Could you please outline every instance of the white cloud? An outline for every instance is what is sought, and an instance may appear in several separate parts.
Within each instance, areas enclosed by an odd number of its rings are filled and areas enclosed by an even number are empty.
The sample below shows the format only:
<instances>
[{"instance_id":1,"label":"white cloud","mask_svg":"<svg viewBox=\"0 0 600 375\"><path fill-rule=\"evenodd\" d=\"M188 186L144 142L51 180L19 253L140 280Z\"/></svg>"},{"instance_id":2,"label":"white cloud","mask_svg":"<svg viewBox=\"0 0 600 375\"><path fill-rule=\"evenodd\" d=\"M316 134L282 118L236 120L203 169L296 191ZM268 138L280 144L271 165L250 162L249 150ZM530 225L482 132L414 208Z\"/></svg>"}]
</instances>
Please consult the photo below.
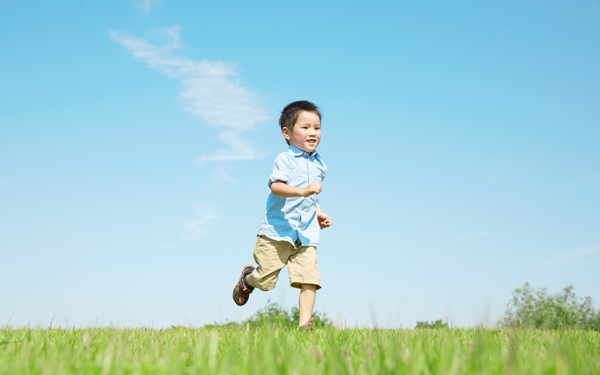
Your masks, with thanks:
<instances>
[{"instance_id":1,"label":"white cloud","mask_svg":"<svg viewBox=\"0 0 600 375\"><path fill-rule=\"evenodd\" d=\"M562 253L556 255L550 260L540 264L536 267L543 267L560 264L567 263L580 258L585 257L597 252L600 252L600 244L590 246L572 249Z\"/></svg>"},{"instance_id":2,"label":"white cloud","mask_svg":"<svg viewBox=\"0 0 600 375\"><path fill-rule=\"evenodd\" d=\"M219 180L231 183L234 183L238 181L232 178L231 178L226 170L223 166L218 166L215 171L215 177Z\"/></svg>"},{"instance_id":3,"label":"white cloud","mask_svg":"<svg viewBox=\"0 0 600 375\"><path fill-rule=\"evenodd\" d=\"M230 148L218 150L211 154L200 156L195 162L197 165L207 161L225 161L248 160L261 159L267 156L264 151L257 150L247 141L240 137L241 131L231 130L224 130L217 136L222 142L230 146Z\"/></svg>"},{"instance_id":4,"label":"white cloud","mask_svg":"<svg viewBox=\"0 0 600 375\"><path fill-rule=\"evenodd\" d=\"M455 236L456 239L465 240L488 238L491 234L485 231L478 231L480 232L469 233Z\"/></svg>"},{"instance_id":5,"label":"white cloud","mask_svg":"<svg viewBox=\"0 0 600 375\"><path fill-rule=\"evenodd\" d=\"M209 232L206 228L209 222L221 217L209 209L205 207L201 206L194 206L193 209L195 218L191 220L184 223L184 227L188 230L188 235L184 237L184 241L194 240L209 234Z\"/></svg>"},{"instance_id":6,"label":"white cloud","mask_svg":"<svg viewBox=\"0 0 600 375\"><path fill-rule=\"evenodd\" d=\"M215 172L212 177L213 177L213 182L209 184L202 187L207 190L213 190L220 186L223 183L235 183L238 181L229 176L227 170L222 166L220 165L216 167Z\"/></svg>"},{"instance_id":7,"label":"white cloud","mask_svg":"<svg viewBox=\"0 0 600 375\"><path fill-rule=\"evenodd\" d=\"M181 80L182 88L178 98L184 105L185 110L191 113L204 122L220 130L218 139L230 147L197 158L196 163L202 163L208 161L231 161L260 159L266 157L265 153L257 149L241 136L243 132L254 128L256 124L271 118L262 107L258 95L241 84L237 78L238 69L236 64L208 60L194 61L174 54L173 51L181 46L179 35L181 28L176 26L164 30L170 40L166 45L159 47L149 43L145 40L133 37L121 32L111 31L110 35L112 39L130 50L134 57L147 63L149 67L164 75Z\"/></svg>"},{"instance_id":8,"label":"white cloud","mask_svg":"<svg viewBox=\"0 0 600 375\"><path fill-rule=\"evenodd\" d=\"M137 4L143 12L148 12L151 7L158 4L162 2L161 0L140 0Z\"/></svg>"}]
</instances>

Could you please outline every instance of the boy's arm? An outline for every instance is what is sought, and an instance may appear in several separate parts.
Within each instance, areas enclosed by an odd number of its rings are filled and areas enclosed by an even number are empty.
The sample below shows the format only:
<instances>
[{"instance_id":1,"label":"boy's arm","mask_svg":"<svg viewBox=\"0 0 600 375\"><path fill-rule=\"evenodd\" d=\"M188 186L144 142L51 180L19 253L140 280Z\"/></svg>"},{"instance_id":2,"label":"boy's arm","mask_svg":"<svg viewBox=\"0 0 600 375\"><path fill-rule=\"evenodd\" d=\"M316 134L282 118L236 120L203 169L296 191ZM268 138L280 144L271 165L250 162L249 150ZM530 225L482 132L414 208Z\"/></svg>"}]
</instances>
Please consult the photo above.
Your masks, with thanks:
<instances>
[{"instance_id":1,"label":"boy's arm","mask_svg":"<svg viewBox=\"0 0 600 375\"><path fill-rule=\"evenodd\" d=\"M319 194L322 189L322 185L318 183L312 183L307 186L303 188L290 186L283 181L279 180L271 183L271 190L274 195L282 197L307 197L313 194Z\"/></svg>"},{"instance_id":2,"label":"boy's arm","mask_svg":"<svg viewBox=\"0 0 600 375\"><path fill-rule=\"evenodd\" d=\"M307 197L313 194L319 194L322 189L322 185L318 183L312 183L304 188L289 186L284 181L278 180L271 183L271 190L274 195L282 197ZM329 216L322 211L319 203L317 202L316 214L321 230L332 225L332 222Z\"/></svg>"},{"instance_id":3,"label":"boy's arm","mask_svg":"<svg viewBox=\"0 0 600 375\"><path fill-rule=\"evenodd\" d=\"M316 212L318 221L321 228L322 229L326 228L332 225L332 222L329 216L322 211L319 203L317 201L317 207Z\"/></svg>"}]
</instances>

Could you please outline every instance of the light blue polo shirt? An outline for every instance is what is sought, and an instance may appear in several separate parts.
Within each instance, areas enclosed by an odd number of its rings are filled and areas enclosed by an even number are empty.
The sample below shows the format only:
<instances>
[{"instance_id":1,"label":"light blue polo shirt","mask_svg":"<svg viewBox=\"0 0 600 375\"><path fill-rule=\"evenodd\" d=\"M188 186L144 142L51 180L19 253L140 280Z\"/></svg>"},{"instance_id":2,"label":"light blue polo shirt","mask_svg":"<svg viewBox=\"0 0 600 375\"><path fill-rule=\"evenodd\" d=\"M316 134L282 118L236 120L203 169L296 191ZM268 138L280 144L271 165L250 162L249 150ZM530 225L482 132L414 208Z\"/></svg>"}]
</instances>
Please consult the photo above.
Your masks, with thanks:
<instances>
[{"instance_id":1,"label":"light blue polo shirt","mask_svg":"<svg viewBox=\"0 0 600 375\"><path fill-rule=\"evenodd\" d=\"M314 194L308 197L294 197L290 198L280 197L271 193L268 199L264 216L258 234L279 241L287 241L294 245L299 238L303 246L318 246L320 237L320 227L316 215L318 195ZM273 182L280 180L286 182L289 186L300 187L305 187L313 182L322 183L327 173L327 167L316 150L311 155L291 145L289 149L276 157L272 173L269 179L268 186Z\"/></svg>"}]
</instances>

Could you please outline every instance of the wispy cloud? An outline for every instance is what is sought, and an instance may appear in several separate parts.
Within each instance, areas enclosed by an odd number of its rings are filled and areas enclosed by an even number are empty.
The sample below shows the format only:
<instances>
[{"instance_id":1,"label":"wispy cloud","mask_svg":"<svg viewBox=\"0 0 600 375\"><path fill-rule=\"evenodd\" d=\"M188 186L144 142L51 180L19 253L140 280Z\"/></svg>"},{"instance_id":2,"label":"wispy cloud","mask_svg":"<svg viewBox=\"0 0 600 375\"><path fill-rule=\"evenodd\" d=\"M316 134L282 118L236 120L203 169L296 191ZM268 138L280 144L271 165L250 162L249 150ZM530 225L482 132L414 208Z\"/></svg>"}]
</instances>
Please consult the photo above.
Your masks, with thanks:
<instances>
[{"instance_id":1,"label":"wispy cloud","mask_svg":"<svg viewBox=\"0 0 600 375\"><path fill-rule=\"evenodd\" d=\"M212 177L213 181L209 184L202 187L207 190L213 190L217 188L224 183L235 183L238 181L231 177L227 171L223 166L220 165L216 167L215 172Z\"/></svg>"},{"instance_id":2,"label":"wispy cloud","mask_svg":"<svg viewBox=\"0 0 600 375\"><path fill-rule=\"evenodd\" d=\"M479 239L486 238L490 236L490 233L485 231L477 231L479 232L469 233L463 234L455 236L455 239L464 240Z\"/></svg>"},{"instance_id":3,"label":"wispy cloud","mask_svg":"<svg viewBox=\"0 0 600 375\"><path fill-rule=\"evenodd\" d=\"M162 2L161 0L140 0L137 4L143 12L147 13L150 9L153 6L158 4Z\"/></svg>"},{"instance_id":4,"label":"wispy cloud","mask_svg":"<svg viewBox=\"0 0 600 375\"><path fill-rule=\"evenodd\" d=\"M194 214L194 219L191 220L184 223L184 227L187 229L188 233L184 238L185 241L194 240L209 234L209 232L207 229L207 225L212 221L220 217L220 216L208 208L203 206L193 206Z\"/></svg>"},{"instance_id":5,"label":"wispy cloud","mask_svg":"<svg viewBox=\"0 0 600 375\"><path fill-rule=\"evenodd\" d=\"M248 141L241 136L243 132L254 128L256 124L270 118L261 105L259 95L243 86L237 78L238 68L236 64L209 60L195 61L173 54L175 50L181 47L179 26L163 29L169 39L168 44L158 47L142 39L133 37L123 32L111 31L110 35L112 39L130 50L134 57L145 62L151 68L164 75L181 80L182 90L177 97L184 105L185 110L191 113L204 122L220 130L217 138L229 147L198 158L195 163L202 163L208 161L227 161L248 160L264 158L266 154L256 148Z\"/></svg>"},{"instance_id":6,"label":"wispy cloud","mask_svg":"<svg viewBox=\"0 0 600 375\"><path fill-rule=\"evenodd\" d=\"M549 260L543 263L537 265L537 267L544 267L552 265L564 264L590 255L595 253L600 252L600 244L590 246L572 249L562 253L557 254Z\"/></svg>"}]
</instances>

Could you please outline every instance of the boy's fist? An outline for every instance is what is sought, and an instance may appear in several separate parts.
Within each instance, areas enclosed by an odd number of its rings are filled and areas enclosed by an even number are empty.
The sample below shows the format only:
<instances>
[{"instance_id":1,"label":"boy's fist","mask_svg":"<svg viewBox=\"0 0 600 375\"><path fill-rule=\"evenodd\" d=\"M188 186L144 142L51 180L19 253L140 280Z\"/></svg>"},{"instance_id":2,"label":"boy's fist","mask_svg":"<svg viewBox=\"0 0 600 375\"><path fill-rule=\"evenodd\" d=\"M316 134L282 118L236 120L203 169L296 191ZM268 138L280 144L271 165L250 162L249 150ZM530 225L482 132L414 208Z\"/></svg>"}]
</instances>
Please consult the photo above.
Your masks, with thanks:
<instances>
[{"instance_id":1,"label":"boy's fist","mask_svg":"<svg viewBox=\"0 0 600 375\"><path fill-rule=\"evenodd\" d=\"M307 197L314 194L318 194L320 193L322 189L322 185L318 183L313 182L306 187L304 188L303 195L305 197Z\"/></svg>"},{"instance_id":2,"label":"boy's fist","mask_svg":"<svg viewBox=\"0 0 600 375\"><path fill-rule=\"evenodd\" d=\"M332 224L332 222L329 216L326 214L322 212L317 212L317 218L321 229L324 229L331 226Z\"/></svg>"}]
</instances>

